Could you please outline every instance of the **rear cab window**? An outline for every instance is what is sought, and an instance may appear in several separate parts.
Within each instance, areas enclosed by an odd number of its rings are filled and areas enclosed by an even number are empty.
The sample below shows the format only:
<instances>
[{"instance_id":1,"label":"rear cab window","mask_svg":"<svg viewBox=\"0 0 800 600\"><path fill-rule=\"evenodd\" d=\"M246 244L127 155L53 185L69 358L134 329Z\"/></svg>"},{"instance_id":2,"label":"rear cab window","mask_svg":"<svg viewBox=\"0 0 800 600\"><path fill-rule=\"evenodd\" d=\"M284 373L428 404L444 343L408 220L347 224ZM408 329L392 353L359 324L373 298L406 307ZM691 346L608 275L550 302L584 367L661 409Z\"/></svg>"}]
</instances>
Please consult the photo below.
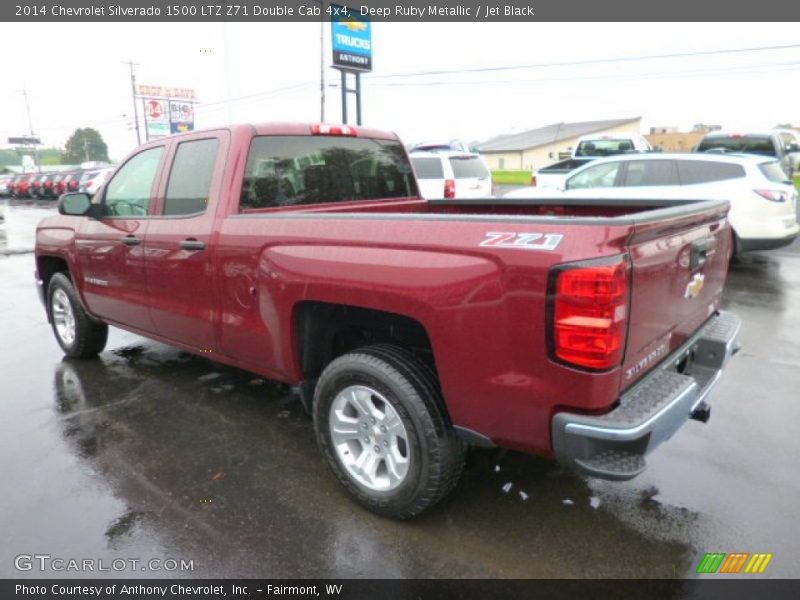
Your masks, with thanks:
<instances>
[{"instance_id":1,"label":"rear cab window","mask_svg":"<svg viewBox=\"0 0 800 600\"><path fill-rule=\"evenodd\" d=\"M634 145L629 139L600 139L584 140L579 143L575 151L575 157L609 156L634 151Z\"/></svg>"},{"instance_id":2,"label":"rear cab window","mask_svg":"<svg viewBox=\"0 0 800 600\"><path fill-rule=\"evenodd\" d=\"M714 150L735 153L758 154L768 156L777 156L777 150L772 138L766 135L739 135L723 136L725 135L708 137L701 141L697 148L697 152L705 152Z\"/></svg>"},{"instance_id":3,"label":"rear cab window","mask_svg":"<svg viewBox=\"0 0 800 600\"><path fill-rule=\"evenodd\" d=\"M476 178L483 179L489 176L488 170L478 156L451 156L449 159L454 175L455 179Z\"/></svg>"},{"instance_id":4,"label":"rear cab window","mask_svg":"<svg viewBox=\"0 0 800 600\"><path fill-rule=\"evenodd\" d=\"M418 195L414 176L404 148L399 141L338 136L274 136L256 136L252 141L246 166L240 202L240 211L288 206L322 204L351 201L414 197Z\"/></svg>"}]
</instances>

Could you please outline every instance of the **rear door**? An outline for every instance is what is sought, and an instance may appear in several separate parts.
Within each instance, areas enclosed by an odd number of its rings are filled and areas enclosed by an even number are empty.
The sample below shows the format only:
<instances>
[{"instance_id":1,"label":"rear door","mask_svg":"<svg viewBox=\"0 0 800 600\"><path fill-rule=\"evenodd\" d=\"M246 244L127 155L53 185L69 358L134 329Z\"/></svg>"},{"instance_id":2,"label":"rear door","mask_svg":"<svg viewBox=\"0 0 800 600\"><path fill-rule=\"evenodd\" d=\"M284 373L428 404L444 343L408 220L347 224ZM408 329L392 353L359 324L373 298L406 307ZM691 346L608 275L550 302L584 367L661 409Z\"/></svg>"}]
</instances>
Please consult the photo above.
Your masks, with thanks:
<instances>
[{"instance_id":1,"label":"rear door","mask_svg":"<svg viewBox=\"0 0 800 600\"><path fill-rule=\"evenodd\" d=\"M472 154L449 156L448 159L452 169L455 181L455 198L486 198L491 196L491 174L483 161L479 156Z\"/></svg>"},{"instance_id":2,"label":"rear door","mask_svg":"<svg viewBox=\"0 0 800 600\"><path fill-rule=\"evenodd\" d=\"M719 308L731 250L731 236L725 209L721 208L687 214L681 207L664 211L665 217L637 222L628 247L633 266L629 328L623 370L622 389L628 387L683 343Z\"/></svg>"},{"instance_id":3,"label":"rear door","mask_svg":"<svg viewBox=\"0 0 800 600\"><path fill-rule=\"evenodd\" d=\"M166 338L192 346L199 351L216 350L215 329L218 319L218 304L212 260L213 252L212 235L229 135L227 132L210 132L182 138L174 143L167 161L168 167L158 195L156 214L149 224L146 240L146 279L152 318L157 333Z\"/></svg>"}]
</instances>

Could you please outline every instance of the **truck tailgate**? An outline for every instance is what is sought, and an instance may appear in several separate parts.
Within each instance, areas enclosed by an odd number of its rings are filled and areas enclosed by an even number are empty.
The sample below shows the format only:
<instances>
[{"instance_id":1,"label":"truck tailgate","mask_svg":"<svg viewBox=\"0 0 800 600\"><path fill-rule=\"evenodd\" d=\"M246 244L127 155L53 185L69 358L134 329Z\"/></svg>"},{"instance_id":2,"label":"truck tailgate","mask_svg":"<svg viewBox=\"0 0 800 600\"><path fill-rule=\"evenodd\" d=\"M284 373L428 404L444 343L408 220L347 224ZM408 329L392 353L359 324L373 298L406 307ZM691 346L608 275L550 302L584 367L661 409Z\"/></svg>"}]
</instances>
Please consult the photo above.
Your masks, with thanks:
<instances>
[{"instance_id":1,"label":"truck tailgate","mask_svg":"<svg viewBox=\"0 0 800 600\"><path fill-rule=\"evenodd\" d=\"M629 243L629 251L633 268L628 335L622 373L621 390L625 390L685 342L719 308L731 251L731 238L725 208L714 208L693 214L655 219L649 222L637 223Z\"/></svg>"}]
</instances>

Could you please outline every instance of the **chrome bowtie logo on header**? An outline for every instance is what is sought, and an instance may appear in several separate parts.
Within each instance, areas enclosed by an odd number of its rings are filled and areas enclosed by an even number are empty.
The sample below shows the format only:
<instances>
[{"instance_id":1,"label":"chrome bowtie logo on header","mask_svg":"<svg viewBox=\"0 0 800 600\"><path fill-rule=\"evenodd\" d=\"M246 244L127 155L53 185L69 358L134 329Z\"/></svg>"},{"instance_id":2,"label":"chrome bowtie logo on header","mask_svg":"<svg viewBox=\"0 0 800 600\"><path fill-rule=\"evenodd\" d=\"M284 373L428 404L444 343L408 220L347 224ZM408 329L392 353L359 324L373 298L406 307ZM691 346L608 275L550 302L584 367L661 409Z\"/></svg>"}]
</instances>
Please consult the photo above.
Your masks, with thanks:
<instances>
[{"instance_id":1,"label":"chrome bowtie logo on header","mask_svg":"<svg viewBox=\"0 0 800 600\"><path fill-rule=\"evenodd\" d=\"M763 574L772 558L773 553L706 553L704 557L697 568L696 573L701 574Z\"/></svg>"}]
</instances>

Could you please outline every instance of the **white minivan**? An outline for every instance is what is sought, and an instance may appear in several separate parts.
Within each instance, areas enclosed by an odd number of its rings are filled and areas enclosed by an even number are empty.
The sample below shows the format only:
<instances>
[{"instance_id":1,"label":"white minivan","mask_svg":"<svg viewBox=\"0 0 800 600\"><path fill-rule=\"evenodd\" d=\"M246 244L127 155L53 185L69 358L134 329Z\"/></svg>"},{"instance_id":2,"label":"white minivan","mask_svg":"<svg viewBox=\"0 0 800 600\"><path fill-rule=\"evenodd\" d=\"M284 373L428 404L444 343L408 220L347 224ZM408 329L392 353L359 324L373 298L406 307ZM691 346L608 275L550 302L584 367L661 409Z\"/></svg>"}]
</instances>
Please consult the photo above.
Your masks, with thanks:
<instances>
[{"instance_id":1,"label":"white minivan","mask_svg":"<svg viewBox=\"0 0 800 600\"><path fill-rule=\"evenodd\" d=\"M490 171L483 157L478 153L445 150L439 151L413 151L409 155L415 172L421 196L426 199L459 198L486 198L492 196L492 184Z\"/></svg>"}]
</instances>

